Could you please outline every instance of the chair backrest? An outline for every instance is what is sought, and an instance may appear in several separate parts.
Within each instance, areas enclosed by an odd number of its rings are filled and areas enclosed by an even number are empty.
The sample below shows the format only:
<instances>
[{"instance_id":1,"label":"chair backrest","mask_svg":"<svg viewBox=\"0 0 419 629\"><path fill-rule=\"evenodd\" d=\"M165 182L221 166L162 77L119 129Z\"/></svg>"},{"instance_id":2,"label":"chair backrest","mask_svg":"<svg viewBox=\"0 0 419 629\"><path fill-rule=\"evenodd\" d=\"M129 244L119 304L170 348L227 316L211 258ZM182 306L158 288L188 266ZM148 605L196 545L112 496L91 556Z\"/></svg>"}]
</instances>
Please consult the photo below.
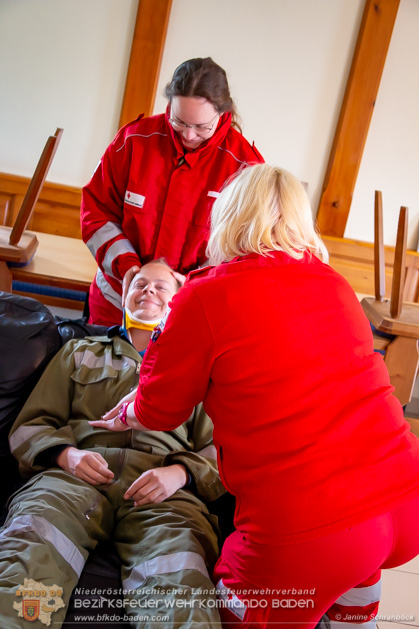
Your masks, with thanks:
<instances>
[{"instance_id":1,"label":"chair backrest","mask_svg":"<svg viewBox=\"0 0 419 629\"><path fill-rule=\"evenodd\" d=\"M47 141L23 201L12 230L10 234L9 245L18 245L23 233L26 228L31 217L43 185L47 175L62 135L64 129L58 128L53 136L50 136Z\"/></svg>"},{"instance_id":2,"label":"chair backrest","mask_svg":"<svg viewBox=\"0 0 419 629\"><path fill-rule=\"evenodd\" d=\"M408 208L403 206L400 209L393 268L393 275L390 304L390 313L393 318L398 318L402 310L406 268L407 231L408 225ZM385 294L385 268L383 234L383 220L382 197L381 191L375 191L374 239L374 266L375 288L375 297L376 301L382 302Z\"/></svg>"}]
</instances>

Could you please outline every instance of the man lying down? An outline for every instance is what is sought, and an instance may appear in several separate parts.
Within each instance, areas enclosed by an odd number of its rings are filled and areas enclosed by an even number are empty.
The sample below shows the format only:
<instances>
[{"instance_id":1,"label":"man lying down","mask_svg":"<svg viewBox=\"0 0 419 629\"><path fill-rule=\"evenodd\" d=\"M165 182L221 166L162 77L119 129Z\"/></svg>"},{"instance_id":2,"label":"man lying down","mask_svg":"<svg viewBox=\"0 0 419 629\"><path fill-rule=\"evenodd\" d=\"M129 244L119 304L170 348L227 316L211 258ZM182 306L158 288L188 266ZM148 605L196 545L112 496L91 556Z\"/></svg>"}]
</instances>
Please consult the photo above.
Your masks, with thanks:
<instances>
[{"instance_id":1,"label":"man lying down","mask_svg":"<svg viewBox=\"0 0 419 629\"><path fill-rule=\"evenodd\" d=\"M49 364L17 419L10 434L11 451L18 460L21 474L30 480L12 497L8 517L0 535L0 627L27 628L27 621L37 615L58 628L63 623L71 594L77 583L89 552L102 540L113 539L122 564L121 573L126 612L133 627L157 627L156 620L163 619L162 626L192 627L199 623L203 626L220 627L210 575L218 555L217 524L203 503L217 499L225 491L219 479L212 440L212 423L199 406L187 422L172 432L113 432L89 425L89 421L99 418L137 385L142 358L154 327L162 319L170 300L180 287L170 269L162 259L143 266L132 282L127 296L123 327L110 329L108 337L93 337L68 342Z\"/></svg>"}]
</instances>

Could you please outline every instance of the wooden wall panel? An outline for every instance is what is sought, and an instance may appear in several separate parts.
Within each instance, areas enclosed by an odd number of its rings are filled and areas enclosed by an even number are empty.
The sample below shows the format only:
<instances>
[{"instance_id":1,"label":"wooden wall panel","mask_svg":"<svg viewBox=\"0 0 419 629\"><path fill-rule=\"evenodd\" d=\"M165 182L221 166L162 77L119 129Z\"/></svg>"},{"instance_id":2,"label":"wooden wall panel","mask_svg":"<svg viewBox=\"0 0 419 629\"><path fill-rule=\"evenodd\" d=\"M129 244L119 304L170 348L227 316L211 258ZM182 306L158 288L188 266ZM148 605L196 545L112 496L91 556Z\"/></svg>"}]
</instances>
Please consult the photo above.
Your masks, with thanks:
<instances>
[{"instance_id":1,"label":"wooden wall panel","mask_svg":"<svg viewBox=\"0 0 419 629\"><path fill-rule=\"evenodd\" d=\"M63 235L74 238L81 238L80 217L80 207L70 207L66 205L41 200L36 207L36 211L29 223L28 229L41 232L59 235Z\"/></svg>"},{"instance_id":2,"label":"wooden wall panel","mask_svg":"<svg viewBox=\"0 0 419 629\"><path fill-rule=\"evenodd\" d=\"M43 188L34 212L31 228L35 231L80 238L79 211L81 199L81 189L46 182ZM372 243L322 235L330 255L330 265L346 278L356 292L374 296L374 252ZM11 225L12 217L18 210L30 181L26 178L0 173L0 223ZM405 301L419 302L419 253L408 250L406 258L406 278L404 296ZM386 298L390 298L394 253L394 247L385 247ZM13 209L7 213L7 208Z\"/></svg>"},{"instance_id":3,"label":"wooden wall panel","mask_svg":"<svg viewBox=\"0 0 419 629\"><path fill-rule=\"evenodd\" d=\"M8 225L8 217L10 205L10 196L6 195L0 194L0 225Z\"/></svg>"},{"instance_id":4,"label":"wooden wall panel","mask_svg":"<svg viewBox=\"0 0 419 629\"><path fill-rule=\"evenodd\" d=\"M43 187L30 222L28 226L29 230L38 231L81 239L80 216L81 189L73 187L50 183L46 182ZM4 173L0 173L0 224L12 226L19 210L30 182L29 178Z\"/></svg>"},{"instance_id":5,"label":"wooden wall panel","mask_svg":"<svg viewBox=\"0 0 419 629\"><path fill-rule=\"evenodd\" d=\"M374 248L372 243L322 235L330 256L330 265L338 272L344 276L356 292L368 295L374 296L375 292L374 281ZM405 301L419 302L419 253L408 250L406 257L406 278L403 297ZM385 297L390 298L392 285L394 254L394 247L385 246Z\"/></svg>"}]
</instances>

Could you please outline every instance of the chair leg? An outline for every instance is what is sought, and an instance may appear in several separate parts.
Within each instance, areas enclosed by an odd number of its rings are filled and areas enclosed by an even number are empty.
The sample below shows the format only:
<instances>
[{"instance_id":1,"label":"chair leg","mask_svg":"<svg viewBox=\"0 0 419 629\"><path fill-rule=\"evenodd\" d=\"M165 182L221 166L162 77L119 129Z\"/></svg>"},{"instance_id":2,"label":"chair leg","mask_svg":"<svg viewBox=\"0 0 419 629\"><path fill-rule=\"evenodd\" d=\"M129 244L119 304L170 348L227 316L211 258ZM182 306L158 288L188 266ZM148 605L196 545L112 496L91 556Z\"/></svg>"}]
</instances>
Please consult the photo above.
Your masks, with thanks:
<instances>
[{"instance_id":1,"label":"chair leg","mask_svg":"<svg viewBox=\"0 0 419 629\"><path fill-rule=\"evenodd\" d=\"M89 292L86 293L86 294L82 316L84 318L88 321L90 316L89 299Z\"/></svg>"},{"instance_id":2,"label":"chair leg","mask_svg":"<svg viewBox=\"0 0 419 629\"><path fill-rule=\"evenodd\" d=\"M382 197L381 191L376 190L375 193L374 218L374 269L375 291L375 297L376 301L382 302L385 294L385 261L384 254L383 231L383 220Z\"/></svg>"},{"instance_id":3,"label":"chair leg","mask_svg":"<svg viewBox=\"0 0 419 629\"><path fill-rule=\"evenodd\" d=\"M388 345L385 356L385 361L390 377L391 384L395 387L395 395L403 406L411 401L414 386L418 370L419 358L418 340L413 338L403 337L399 336Z\"/></svg>"},{"instance_id":4,"label":"chair leg","mask_svg":"<svg viewBox=\"0 0 419 629\"><path fill-rule=\"evenodd\" d=\"M6 262L0 260L0 290L10 293L12 292L12 274Z\"/></svg>"}]
</instances>

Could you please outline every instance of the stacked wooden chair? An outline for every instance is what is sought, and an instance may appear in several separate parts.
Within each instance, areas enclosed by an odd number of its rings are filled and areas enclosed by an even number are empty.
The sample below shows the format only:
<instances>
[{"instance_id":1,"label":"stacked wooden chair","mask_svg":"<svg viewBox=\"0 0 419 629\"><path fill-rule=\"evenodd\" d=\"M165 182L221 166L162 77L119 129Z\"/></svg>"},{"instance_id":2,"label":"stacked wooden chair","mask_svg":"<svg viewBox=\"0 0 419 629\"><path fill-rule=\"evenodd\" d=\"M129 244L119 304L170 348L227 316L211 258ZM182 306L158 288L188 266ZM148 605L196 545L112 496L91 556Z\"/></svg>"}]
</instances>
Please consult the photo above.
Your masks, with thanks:
<instances>
[{"instance_id":1,"label":"stacked wooden chair","mask_svg":"<svg viewBox=\"0 0 419 629\"><path fill-rule=\"evenodd\" d=\"M57 128L56 133L48 138L16 219L13 227L0 226L0 291L12 292L12 273L9 268L9 264L18 265L23 265L28 263L34 255L38 245L38 241L35 235L25 231L30 220L62 135L63 129Z\"/></svg>"},{"instance_id":2,"label":"stacked wooden chair","mask_svg":"<svg viewBox=\"0 0 419 629\"><path fill-rule=\"evenodd\" d=\"M408 214L408 208L402 206L400 210L394 260L391 299L385 299L385 272L383 231L382 193L376 190L375 197L374 271L375 275L375 298L367 297L362 300L361 304L367 317L377 331L374 337L374 348L385 351L384 357L389 373L391 382L395 389L395 394L403 406L410 402L418 370L419 362L418 340L419 336L419 303L403 302L403 293L405 281Z\"/></svg>"}]
</instances>

